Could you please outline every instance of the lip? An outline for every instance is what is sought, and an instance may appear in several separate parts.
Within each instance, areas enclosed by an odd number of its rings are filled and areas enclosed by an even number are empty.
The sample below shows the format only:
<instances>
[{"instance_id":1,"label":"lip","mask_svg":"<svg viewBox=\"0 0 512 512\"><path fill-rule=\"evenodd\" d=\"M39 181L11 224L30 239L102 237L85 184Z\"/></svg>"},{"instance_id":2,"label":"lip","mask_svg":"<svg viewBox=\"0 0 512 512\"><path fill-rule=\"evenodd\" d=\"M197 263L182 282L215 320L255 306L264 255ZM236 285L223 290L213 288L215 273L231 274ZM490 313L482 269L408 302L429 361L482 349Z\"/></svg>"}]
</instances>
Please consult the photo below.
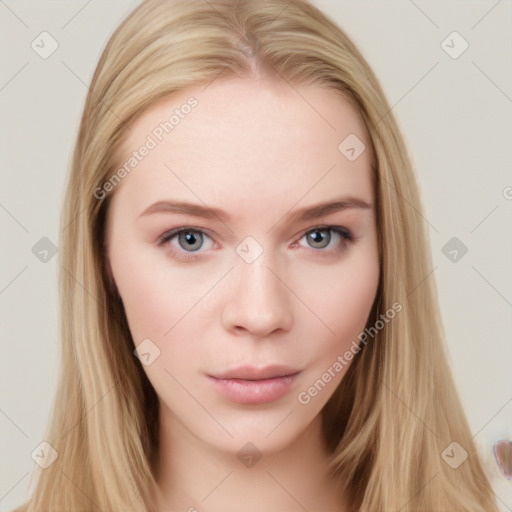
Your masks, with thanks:
<instances>
[{"instance_id":1,"label":"lip","mask_svg":"<svg viewBox=\"0 0 512 512\"><path fill-rule=\"evenodd\" d=\"M259 404L270 403L276 401L288 393L293 385L300 371L291 367L279 365L272 365L263 367L247 366L243 366L231 369L216 375L208 375L208 379L219 393L226 398L234 402L244 404Z\"/></svg>"}]
</instances>

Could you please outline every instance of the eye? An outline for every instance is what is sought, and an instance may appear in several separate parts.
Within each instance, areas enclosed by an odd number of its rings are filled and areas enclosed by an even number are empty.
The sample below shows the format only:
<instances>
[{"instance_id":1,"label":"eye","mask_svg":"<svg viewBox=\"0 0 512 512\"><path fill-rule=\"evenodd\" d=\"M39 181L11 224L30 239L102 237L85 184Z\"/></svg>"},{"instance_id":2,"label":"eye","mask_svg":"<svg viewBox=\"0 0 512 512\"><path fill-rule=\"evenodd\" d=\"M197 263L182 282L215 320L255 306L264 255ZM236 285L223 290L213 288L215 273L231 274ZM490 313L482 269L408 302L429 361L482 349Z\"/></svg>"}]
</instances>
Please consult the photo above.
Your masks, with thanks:
<instances>
[{"instance_id":1,"label":"eye","mask_svg":"<svg viewBox=\"0 0 512 512\"><path fill-rule=\"evenodd\" d=\"M181 227L170 230L159 237L157 243L161 246L168 245L173 253L179 258L195 260L201 253L201 249L207 250L212 248L213 244L213 240L204 230L190 227ZM323 254L328 255L336 254L346 249L348 245L354 241L354 237L349 230L341 226L319 226L305 232L301 238L294 245L299 244L304 238L310 248Z\"/></svg>"},{"instance_id":2,"label":"eye","mask_svg":"<svg viewBox=\"0 0 512 512\"><path fill-rule=\"evenodd\" d=\"M353 237L350 231L340 226L318 226L306 232L300 240L305 239L310 248L317 250L327 249L330 245L333 252L340 251L346 248L347 245L353 241Z\"/></svg>"},{"instance_id":3,"label":"eye","mask_svg":"<svg viewBox=\"0 0 512 512\"><path fill-rule=\"evenodd\" d=\"M187 253L195 253L200 252L200 249L210 249L213 241L204 231L197 229L186 227L172 229L159 237L158 242L159 245L169 244L174 252L181 254L186 258L194 258L195 255L188 256ZM205 239L209 241L205 246Z\"/></svg>"}]
</instances>

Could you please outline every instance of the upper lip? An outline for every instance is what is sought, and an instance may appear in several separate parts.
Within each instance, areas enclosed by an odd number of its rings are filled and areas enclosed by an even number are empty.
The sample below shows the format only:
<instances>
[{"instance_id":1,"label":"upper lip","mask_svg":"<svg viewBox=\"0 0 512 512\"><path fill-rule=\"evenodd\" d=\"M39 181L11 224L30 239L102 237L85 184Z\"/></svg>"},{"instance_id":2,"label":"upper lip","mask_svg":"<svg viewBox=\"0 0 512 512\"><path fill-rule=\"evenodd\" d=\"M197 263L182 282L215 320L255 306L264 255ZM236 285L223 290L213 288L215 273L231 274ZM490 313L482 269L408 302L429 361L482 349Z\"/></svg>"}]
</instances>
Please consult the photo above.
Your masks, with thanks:
<instances>
[{"instance_id":1,"label":"upper lip","mask_svg":"<svg viewBox=\"0 0 512 512\"><path fill-rule=\"evenodd\" d=\"M217 379L230 379L253 380L262 380L281 377L289 376L297 374L300 370L295 369L289 366L281 365L253 366L245 365L243 366L235 367L211 376Z\"/></svg>"}]
</instances>

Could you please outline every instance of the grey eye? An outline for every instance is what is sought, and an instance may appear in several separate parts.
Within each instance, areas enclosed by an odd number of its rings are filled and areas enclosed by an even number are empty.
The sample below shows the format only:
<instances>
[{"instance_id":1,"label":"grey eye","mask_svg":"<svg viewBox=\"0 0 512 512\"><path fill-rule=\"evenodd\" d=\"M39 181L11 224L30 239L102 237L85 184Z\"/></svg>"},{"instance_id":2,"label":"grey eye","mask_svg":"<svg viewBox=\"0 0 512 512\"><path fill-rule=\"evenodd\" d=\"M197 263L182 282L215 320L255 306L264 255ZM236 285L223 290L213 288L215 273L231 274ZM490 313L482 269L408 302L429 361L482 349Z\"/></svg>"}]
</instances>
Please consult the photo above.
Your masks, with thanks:
<instances>
[{"instance_id":1,"label":"grey eye","mask_svg":"<svg viewBox=\"0 0 512 512\"><path fill-rule=\"evenodd\" d=\"M203 241L203 237L201 233L197 231L188 230L178 233L178 242L181 248L187 251L196 251L202 247Z\"/></svg>"},{"instance_id":2,"label":"grey eye","mask_svg":"<svg viewBox=\"0 0 512 512\"><path fill-rule=\"evenodd\" d=\"M326 228L324 229L316 229L310 232L306 235L308 244L309 244L314 248L324 248L328 246L330 242L331 238L331 230Z\"/></svg>"}]
</instances>

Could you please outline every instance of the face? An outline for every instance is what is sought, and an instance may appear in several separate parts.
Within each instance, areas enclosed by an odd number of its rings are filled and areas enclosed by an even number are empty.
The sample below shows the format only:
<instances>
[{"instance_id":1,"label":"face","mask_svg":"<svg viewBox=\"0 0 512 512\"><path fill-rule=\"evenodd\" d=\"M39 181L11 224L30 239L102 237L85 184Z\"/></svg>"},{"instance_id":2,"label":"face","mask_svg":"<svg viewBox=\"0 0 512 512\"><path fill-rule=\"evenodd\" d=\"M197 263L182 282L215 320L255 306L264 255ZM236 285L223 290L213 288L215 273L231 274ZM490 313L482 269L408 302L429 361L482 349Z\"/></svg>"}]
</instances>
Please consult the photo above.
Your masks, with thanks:
<instances>
[{"instance_id":1,"label":"face","mask_svg":"<svg viewBox=\"0 0 512 512\"><path fill-rule=\"evenodd\" d=\"M107 218L107 242L109 263L144 370L159 397L162 417L169 429L233 454L250 441L262 452L273 452L291 444L320 419L319 414L352 363L345 355L364 328L375 298L379 276L379 266L369 145L361 120L347 101L336 93L318 86L291 86L277 81L216 80L206 88L191 88L155 104L133 123L118 156L121 182L104 186L113 194Z\"/></svg>"}]
</instances>

